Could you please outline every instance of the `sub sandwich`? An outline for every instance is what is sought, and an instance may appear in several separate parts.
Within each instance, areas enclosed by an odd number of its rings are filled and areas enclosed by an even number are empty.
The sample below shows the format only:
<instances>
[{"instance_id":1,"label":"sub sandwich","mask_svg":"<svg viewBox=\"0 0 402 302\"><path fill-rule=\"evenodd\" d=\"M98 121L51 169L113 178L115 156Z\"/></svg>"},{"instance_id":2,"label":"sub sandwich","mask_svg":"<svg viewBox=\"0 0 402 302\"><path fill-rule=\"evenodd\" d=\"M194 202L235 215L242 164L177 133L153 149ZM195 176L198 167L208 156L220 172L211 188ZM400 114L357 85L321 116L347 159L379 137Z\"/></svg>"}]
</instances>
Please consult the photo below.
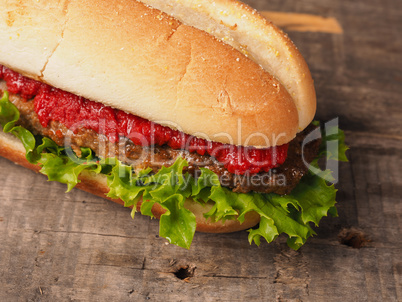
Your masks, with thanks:
<instances>
[{"instance_id":1,"label":"sub sandwich","mask_svg":"<svg viewBox=\"0 0 402 302\"><path fill-rule=\"evenodd\" d=\"M316 108L316 99L313 81L306 63L297 49L285 34L247 5L235 0L196 1L188 0L129 0L1 1L0 38L0 155L24 166L47 175L49 179L67 184L69 190L76 187L131 207L133 218L136 211L160 219L160 234L173 244L189 248L195 232L230 232L249 229L249 242L260 244L261 237L270 242L283 233L288 235L288 245L297 250L314 232L312 226L328 213L336 215L334 187L327 184L323 176L308 170L310 166L318 167L318 157L329 154L325 150L325 137L306 143L306 136L320 128L313 121ZM336 159L344 159L343 132L337 131L341 146Z\"/></svg>"}]
</instances>

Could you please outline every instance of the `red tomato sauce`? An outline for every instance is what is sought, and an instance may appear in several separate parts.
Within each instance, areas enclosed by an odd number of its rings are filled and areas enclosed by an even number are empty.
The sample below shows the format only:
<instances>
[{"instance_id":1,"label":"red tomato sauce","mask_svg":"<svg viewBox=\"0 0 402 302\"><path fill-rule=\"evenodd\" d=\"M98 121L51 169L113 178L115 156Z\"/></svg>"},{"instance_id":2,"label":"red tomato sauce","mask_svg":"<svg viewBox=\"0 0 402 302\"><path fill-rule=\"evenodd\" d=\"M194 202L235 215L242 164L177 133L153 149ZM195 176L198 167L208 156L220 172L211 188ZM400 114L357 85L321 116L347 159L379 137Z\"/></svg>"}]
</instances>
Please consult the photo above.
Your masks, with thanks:
<instances>
[{"instance_id":1,"label":"red tomato sauce","mask_svg":"<svg viewBox=\"0 0 402 302\"><path fill-rule=\"evenodd\" d=\"M145 146L156 145L160 146L167 145L174 149L185 149L191 152L196 152L201 155L208 154L222 163L229 172L242 175L246 173L252 174L261 172L265 172L284 163L287 156L288 144L269 148L261 149L231 145L208 141L152 122L137 116L98 103L25 77L20 74L0 65L0 79L5 79L9 92L20 95L27 100L33 99L35 110L43 127L47 127L51 120L58 121L73 131L83 127L104 135L113 143L117 142L120 136L124 136L132 140L134 144Z\"/></svg>"}]
</instances>

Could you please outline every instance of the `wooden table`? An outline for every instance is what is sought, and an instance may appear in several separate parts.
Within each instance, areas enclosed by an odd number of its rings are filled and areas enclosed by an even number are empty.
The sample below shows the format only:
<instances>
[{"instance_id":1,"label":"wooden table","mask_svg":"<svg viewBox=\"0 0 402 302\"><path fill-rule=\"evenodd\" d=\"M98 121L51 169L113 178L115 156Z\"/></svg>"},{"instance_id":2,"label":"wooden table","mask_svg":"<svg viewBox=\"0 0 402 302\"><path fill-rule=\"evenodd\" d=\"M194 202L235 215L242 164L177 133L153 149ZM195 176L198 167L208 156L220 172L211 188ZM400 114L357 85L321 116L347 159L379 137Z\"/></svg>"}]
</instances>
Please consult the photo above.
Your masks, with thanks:
<instances>
[{"instance_id":1,"label":"wooden table","mask_svg":"<svg viewBox=\"0 0 402 302\"><path fill-rule=\"evenodd\" d=\"M129 210L113 203L77 190L65 195L66 186L48 182L45 178L15 165L4 159L0 159L0 301L277 301L402 301L402 246L401 242L402 150L402 2L395 0L356 0L352 1L314 0L248 0L250 4L259 10L268 11L266 15L274 19L287 30L309 63L316 85L319 104L317 116L323 122L339 116L342 129L346 131L350 162L341 165L338 201L339 218L324 218L316 236L297 252L289 250L283 237L273 244L262 243L260 247L248 245L246 232L223 235L197 234L190 251L166 243L165 239L157 237L159 222L137 215L134 221L129 217Z\"/></svg>"}]
</instances>

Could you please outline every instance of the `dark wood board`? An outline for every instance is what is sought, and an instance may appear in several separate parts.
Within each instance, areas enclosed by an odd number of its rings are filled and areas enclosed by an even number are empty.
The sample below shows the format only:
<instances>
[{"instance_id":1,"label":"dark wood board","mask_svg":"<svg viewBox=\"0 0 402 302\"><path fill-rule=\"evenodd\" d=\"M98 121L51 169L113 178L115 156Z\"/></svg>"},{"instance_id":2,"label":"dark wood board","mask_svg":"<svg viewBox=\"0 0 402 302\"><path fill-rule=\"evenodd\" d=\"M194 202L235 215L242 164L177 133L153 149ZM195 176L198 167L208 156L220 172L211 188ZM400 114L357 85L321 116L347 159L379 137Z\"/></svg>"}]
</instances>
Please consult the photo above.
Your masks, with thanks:
<instances>
[{"instance_id":1,"label":"dark wood board","mask_svg":"<svg viewBox=\"0 0 402 302\"><path fill-rule=\"evenodd\" d=\"M158 222L138 215L132 221L128 210L119 205L78 190L65 194L66 187L0 158L0 301L297 301L402 301L402 245L400 241L402 220L402 37L402 2L395 0L357 0L353 1L311 0L251 0L247 2L259 10L280 12L312 15L335 19L342 29L341 33L305 30L303 26L292 24L293 18L281 26L290 29L289 34L306 58L315 80L319 104L316 118L326 121L339 116L342 129L346 131L350 162L341 164L338 197L339 218L324 217L316 236L297 252L289 249L283 237L271 244L262 243L260 247L248 244L246 232L214 235L197 233L190 251L167 244L166 240L158 237ZM349 245L364 243L360 249Z\"/></svg>"}]
</instances>

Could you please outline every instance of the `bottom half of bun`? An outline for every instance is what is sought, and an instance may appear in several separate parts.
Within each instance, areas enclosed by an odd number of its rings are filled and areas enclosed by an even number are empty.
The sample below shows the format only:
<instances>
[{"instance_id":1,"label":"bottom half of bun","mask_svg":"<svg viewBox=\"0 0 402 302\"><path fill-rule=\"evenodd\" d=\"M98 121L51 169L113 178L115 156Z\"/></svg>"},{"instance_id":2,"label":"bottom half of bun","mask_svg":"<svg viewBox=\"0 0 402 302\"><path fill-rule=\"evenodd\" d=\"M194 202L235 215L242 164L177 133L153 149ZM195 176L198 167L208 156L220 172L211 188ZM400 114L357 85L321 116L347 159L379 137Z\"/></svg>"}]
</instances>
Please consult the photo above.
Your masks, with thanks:
<instances>
[{"instance_id":1,"label":"bottom half of bun","mask_svg":"<svg viewBox=\"0 0 402 302\"><path fill-rule=\"evenodd\" d=\"M237 220L227 220L223 223L221 222L214 222L209 219L206 219L203 214L208 212L212 208L213 203L209 202L204 205L202 205L188 198L183 206L195 214L197 225L196 230L200 232L215 233L226 233L239 231L251 228L252 227L259 223L260 215L255 212L250 212L245 215L245 220L242 224ZM0 156L8 159L17 164L37 172L42 168L38 165L35 165L28 162L25 156L26 152L21 142L15 137L13 135L4 133L0 126ZM90 193L110 200L120 204L124 205L123 201L119 199L113 199L106 196L109 191L106 176L101 174L97 174L90 172L83 171L80 176L80 181L76 187ZM166 211L158 204L156 202L152 209L152 212L155 217L159 219L160 217ZM137 211L140 211L141 201L137 205Z\"/></svg>"}]
</instances>

